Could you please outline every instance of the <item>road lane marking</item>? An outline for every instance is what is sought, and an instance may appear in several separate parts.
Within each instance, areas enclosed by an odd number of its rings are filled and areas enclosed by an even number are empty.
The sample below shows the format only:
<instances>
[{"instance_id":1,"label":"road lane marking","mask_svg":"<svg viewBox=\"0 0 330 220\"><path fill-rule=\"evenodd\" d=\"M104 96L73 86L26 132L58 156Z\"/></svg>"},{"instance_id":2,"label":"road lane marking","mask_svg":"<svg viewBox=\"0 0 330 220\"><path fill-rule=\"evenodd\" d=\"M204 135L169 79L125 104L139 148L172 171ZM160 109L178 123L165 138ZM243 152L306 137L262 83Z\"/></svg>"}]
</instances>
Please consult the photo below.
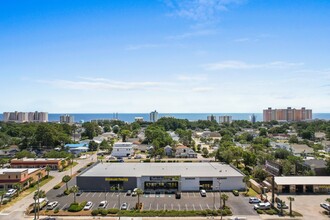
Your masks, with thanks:
<instances>
[{"instance_id":1,"label":"road lane marking","mask_svg":"<svg viewBox=\"0 0 330 220\"><path fill-rule=\"evenodd\" d=\"M67 203L60 209L63 210L64 210L65 206L66 208Z\"/></svg>"}]
</instances>

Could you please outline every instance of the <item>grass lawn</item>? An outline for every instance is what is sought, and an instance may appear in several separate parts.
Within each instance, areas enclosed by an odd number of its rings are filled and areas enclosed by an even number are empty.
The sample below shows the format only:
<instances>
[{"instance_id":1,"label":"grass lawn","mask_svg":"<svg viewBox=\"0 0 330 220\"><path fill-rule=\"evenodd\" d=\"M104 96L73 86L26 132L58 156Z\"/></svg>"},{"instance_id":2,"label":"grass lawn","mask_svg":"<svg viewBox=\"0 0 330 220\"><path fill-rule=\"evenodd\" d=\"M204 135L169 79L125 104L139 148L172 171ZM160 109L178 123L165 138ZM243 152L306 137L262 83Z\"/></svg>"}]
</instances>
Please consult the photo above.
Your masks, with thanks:
<instances>
[{"instance_id":1,"label":"grass lawn","mask_svg":"<svg viewBox=\"0 0 330 220\"><path fill-rule=\"evenodd\" d=\"M259 194L256 192L251 188L250 187L246 195L246 196L251 197L255 197Z\"/></svg>"},{"instance_id":2,"label":"grass lawn","mask_svg":"<svg viewBox=\"0 0 330 220\"><path fill-rule=\"evenodd\" d=\"M37 183L34 187L25 189L25 190L20 193L19 196L13 199L5 205L1 205L0 210L0 211L10 206L12 206L12 205L26 196L32 193L37 190ZM49 176L48 178L40 182L39 185L41 187L50 181L54 178L53 176Z\"/></svg>"},{"instance_id":3,"label":"grass lawn","mask_svg":"<svg viewBox=\"0 0 330 220\"><path fill-rule=\"evenodd\" d=\"M74 161L73 164L69 165L70 166L65 167L63 171L67 171L68 170L72 168L70 167L73 167L77 165L79 163Z\"/></svg>"}]
</instances>

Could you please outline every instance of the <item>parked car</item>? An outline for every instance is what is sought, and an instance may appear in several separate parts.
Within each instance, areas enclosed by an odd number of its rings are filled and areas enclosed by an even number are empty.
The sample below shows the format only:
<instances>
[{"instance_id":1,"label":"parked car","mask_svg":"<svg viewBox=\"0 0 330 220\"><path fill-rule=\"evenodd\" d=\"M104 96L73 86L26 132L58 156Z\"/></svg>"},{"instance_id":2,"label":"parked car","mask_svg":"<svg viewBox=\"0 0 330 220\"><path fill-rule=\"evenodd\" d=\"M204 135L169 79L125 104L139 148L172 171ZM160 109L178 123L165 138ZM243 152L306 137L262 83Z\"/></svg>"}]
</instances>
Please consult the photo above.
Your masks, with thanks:
<instances>
[{"instance_id":1,"label":"parked car","mask_svg":"<svg viewBox=\"0 0 330 220\"><path fill-rule=\"evenodd\" d=\"M177 199L181 199L181 192L177 191L175 194L175 198Z\"/></svg>"},{"instance_id":2,"label":"parked car","mask_svg":"<svg viewBox=\"0 0 330 220\"><path fill-rule=\"evenodd\" d=\"M90 210L93 205L94 204L90 201L88 201L84 207L83 210Z\"/></svg>"},{"instance_id":3,"label":"parked car","mask_svg":"<svg viewBox=\"0 0 330 220\"><path fill-rule=\"evenodd\" d=\"M250 197L249 199L249 203L260 203L261 201L261 200L255 197Z\"/></svg>"},{"instance_id":4,"label":"parked car","mask_svg":"<svg viewBox=\"0 0 330 220\"><path fill-rule=\"evenodd\" d=\"M328 211L330 211L330 205L326 203L320 203L320 206Z\"/></svg>"},{"instance_id":5,"label":"parked car","mask_svg":"<svg viewBox=\"0 0 330 220\"><path fill-rule=\"evenodd\" d=\"M270 209L271 205L269 202L263 203L261 201L261 203L254 205L254 209L257 210L259 209L262 210Z\"/></svg>"},{"instance_id":6,"label":"parked car","mask_svg":"<svg viewBox=\"0 0 330 220\"><path fill-rule=\"evenodd\" d=\"M139 154L135 155L134 159L141 159L143 157Z\"/></svg>"},{"instance_id":7,"label":"parked car","mask_svg":"<svg viewBox=\"0 0 330 220\"><path fill-rule=\"evenodd\" d=\"M131 189L130 191L129 189L126 193L127 196L130 196L132 193Z\"/></svg>"},{"instance_id":8,"label":"parked car","mask_svg":"<svg viewBox=\"0 0 330 220\"><path fill-rule=\"evenodd\" d=\"M58 201L55 201L48 203L46 207L47 210L51 210L55 208L58 204Z\"/></svg>"},{"instance_id":9,"label":"parked car","mask_svg":"<svg viewBox=\"0 0 330 220\"><path fill-rule=\"evenodd\" d=\"M138 188L134 188L133 193L132 191L132 196L137 196L137 192L135 192L139 189Z\"/></svg>"},{"instance_id":10,"label":"parked car","mask_svg":"<svg viewBox=\"0 0 330 220\"><path fill-rule=\"evenodd\" d=\"M239 191L237 190L233 190L232 192L235 196L239 196Z\"/></svg>"},{"instance_id":11,"label":"parked car","mask_svg":"<svg viewBox=\"0 0 330 220\"><path fill-rule=\"evenodd\" d=\"M206 197L206 192L203 188L202 190L201 188L200 193L202 197Z\"/></svg>"},{"instance_id":12,"label":"parked car","mask_svg":"<svg viewBox=\"0 0 330 220\"><path fill-rule=\"evenodd\" d=\"M279 209L283 208L281 209L288 209L288 206L284 203L278 202L277 204L277 208Z\"/></svg>"},{"instance_id":13,"label":"parked car","mask_svg":"<svg viewBox=\"0 0 330 220\"><path fill-rule=\"evenodd\" d=\"M14 196L17 191L17 189L10 189L6 192L8 193L5 193L5 197L10 197Z\"/></svg>"},{"instance_id":14,"label":"parked car","mask_svg":"<svg viewBox=\"0 0 330 220\"><path fill-rule=\"evenodd\" d=\"M120 210L127 210L128 206L128 204L127 203L123 203L120 208Z\"/></svg>"},{"instance_id":15,"label":"parked car","mask_svg":"<svg viewBox=\"0 0 330 220\"><path fill-rule=\"evenodd\" d=\"M121 159L117 159L117 162L123 163L124 161L122 158Z\"/></svg>"},{"instance_id":16,"label":"parked car","mask_svg":"<svg viewBox=\"0 0 330 220\"><path fill-rule=\"evenodd\" d=\"M76 194L76 196L80 196L82 193L82 191L80 189Z\"/></svg>"},{"instance_id":17,"label":"parked car","mask_svg":"<svg viewBox=\"0 0 330 220\"><path fill-rule=\"evenodd\" d=\"M101 201L99 205L99 208L106 208L106 207L108 203L108 202L104 200L105 201Z\"/></svg>"}]
</instances>

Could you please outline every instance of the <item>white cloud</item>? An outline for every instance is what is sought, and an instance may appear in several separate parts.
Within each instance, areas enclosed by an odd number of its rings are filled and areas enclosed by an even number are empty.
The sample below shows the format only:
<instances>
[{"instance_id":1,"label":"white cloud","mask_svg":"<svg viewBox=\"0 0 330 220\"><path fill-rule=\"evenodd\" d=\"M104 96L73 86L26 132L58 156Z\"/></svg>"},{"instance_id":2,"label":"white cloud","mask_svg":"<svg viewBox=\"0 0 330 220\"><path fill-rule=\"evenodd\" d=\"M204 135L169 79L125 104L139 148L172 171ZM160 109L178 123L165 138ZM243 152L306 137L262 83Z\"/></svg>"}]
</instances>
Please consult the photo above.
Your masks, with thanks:
<instances>
[{"instance_id":1,"label":"white cloud","mask_svg":"<svg viewBox=\"0 0 330 220\"><path fill-rule=\"evenodd\" d=\"M66 89L85 90L132 90L156 88L160 86L164 85L164 83L151 81L137 82L129 82L115 81L102 78L80 78L83 79L79 81L67 80L39 80L36 82L52 85L52 86Z\"/></svg>"},{"instance_id":2,"label":"white cloud","mask_svg":"<svg viewBox=\"0 0 330 220\"><path fill-rule=\"evenodd\" d=\"M210 92L214 90L214 88L210 87L195 87L197 88L193 88L192 91L194 92L203 93Z\"/></svg>"},{"instance_id":3,"label":"white cloud","mask_svg":"<svg viewBox=\"0 0 330 220\"><path fill-rule=\"evenodd\" d=\"M216 19L219 13L228 10L231 5L239 4L243 2L242 0L184 0L186 1L178 0L165 0L166 5L174 11L169 15L181 17L197 21L207 21Z\"/></svg>"},{"instance_id":4,"label":"white cloud","mask_svg":"<svg viewBox=\"0 0 330 220\"><path fill-rule=\"evenodd\" d=\"M276 61L267 63L257 64L247 63L243 61L231 60L226 60L228 61L223 61L215 63L210 63L205 65L206 70L223 70L230 69L243 70L248 69L267 68L290 68L305 65L302 63L293 63L280 61Z\"/></svg>"},{"instance_id":5,"label":"white cloud","mask_svg":"<svg viewBox=\"0 0 330 220\"><path fill-rule=\"evenodd\" d=\"M207 76L205 75L179 75L177 78L178 80L183 81L205 81L207 80Z\"/></svg>"},{"instance_id":6,"label":"white cloud","mask_svg":"<svg viewBox=\"0 0 330 220\"><path fill-rule=\"evenodd\" d=\"M178 40L190 38L195 37L203 36L207 36L215 34L217 32L214 30L199 30L201 31L188 32L181 34L169 36L166 38L172 40Z\"/></svg>"}]
</instances>

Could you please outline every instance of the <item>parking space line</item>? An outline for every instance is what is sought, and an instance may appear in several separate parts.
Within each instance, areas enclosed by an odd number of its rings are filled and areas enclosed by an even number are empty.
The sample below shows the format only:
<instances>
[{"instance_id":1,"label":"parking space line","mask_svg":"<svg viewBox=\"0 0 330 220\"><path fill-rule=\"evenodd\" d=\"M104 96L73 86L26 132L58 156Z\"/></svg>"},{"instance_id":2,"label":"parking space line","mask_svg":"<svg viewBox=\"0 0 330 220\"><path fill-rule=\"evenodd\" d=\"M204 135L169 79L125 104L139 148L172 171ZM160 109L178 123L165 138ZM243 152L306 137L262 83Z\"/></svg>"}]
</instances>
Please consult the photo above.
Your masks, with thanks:
<instances>
[{"instance_id":1,"label":"parking space line","mask_svg":"<svg viewBox=\"0 0 330 220\"><path fill-rule=\"evenodd\" d=\"M210 209L208 204L206 204L208 209Z\"/></svg>"},{"instance_id":2,"label":"parking space line","mask_svg":"<svg viewBox=\"0 0 330 220\"><path fill-rule=\"evenodd\" d=\"M181 204L178 204L179 210L180 211L181 210L180 205Z\"/></svg>"},{"instance_id":3,"label":"parking space line","mask_svg":"<svg viewBox=\"0 0 330 220\"><path fill-rule=\"evenodd\" d=\"M127 205L127 210L129 210L130 204Z\"/></svg>"},{"instance_id":4,"label":"parking space line","mask_svg":"<svg viewBox=\"0 0 330 220\"><path fill-rule=\"evenodd\" d=\"M149 210L151 210L151 204L150 202Z\"/></svg>"},{"instance_id":5,"label":"parking space line","mask_svg":"<svg viewBox=\"0 0 330 220\"><path fill-rule=\"evenodd\" d=\"M112 198L114 196L115 192L113 192L111 196Z\"/></svg>"},{"instance_id":6,"label":"parking space line","mask_svg":"<svg viewBox=\"0 0 330 220\"><path fill-rule=\"evenodd\" d=\"M194 212L196 210L194 204L192 205L193 207Z\"/></svg>"},{"instance_id":7,"label":"parking space line","mask_svg":"<svg viewBox=\"0 0 330 220\"><path fill-rule=\"evenodd\" d=\"M114 209L116 206L116 202L113 206Z\"/></svg>"},{"instance_id":8,"label":"parking space line","mask_svg":"<svg viewBox=\"0 0 330 220\"><path fill-rule=\"evenodd\" d=\"M157 209L155 210L158 210L158 202L157 205Z\"/></svg>"},{"instance_id":9,"label":"parking space line","mask_svg":"<svg viewBox=\"0 0 330 220\"><path fill-rule=\"evenodd\" d=\"M91 196L94 197L96 193L95 193Z\"/></svg>"},{"instance_id":10,"label":"parking space line","mask_svg":"<svg viewBox=\"0 0 330 220\"><path fill-rule=\"evenodd\" d=\"M173 202L171 205L171 210L173 210Z\"/></svg>"},{"instance_id":11,"label":"parking space line","mask_svg":"<svg viewBox=\"0 0 330 220\"><path fill-rule=\"evenodd\" d=\"M195 193L193 191L193 196L196 197Z\"/></svg>"},{"instance_id":12,"label":"parking space line","mask_svg":"<svg viewBox=\"0 0 330 220\"><path fill-rule=\"evenodd\" d=\"M200 206L201 210L203 210L201 203Z\"/></svg>"},{"instance_id":13,"label":"parking space line","mask_svg":"<svg viewBox=\"0 0 330 220\"><path fill-rule=\"evenodd\" d=\"M164 204L164 210L166 210L166 204Z\"/></svg>"},{"instance_id":14,"label":"parking space line","mask_svg":"<svg viewBox=\"0 0 330 220\"><path fill-rule=\"evenodd\" d=\"M88 197L90 193L89 191L85 196L86 197Z\"/></svg>"},{"instance_id":15,"label":"parking space line","mask_svg":"<svg viewBox=\"0 0 330 220\"><path fill-rule=\"evenodd\" d=\"M100 193L99 197L101 197L102 193Z\"/></svg>"},{"instance_id":16,"label":"parking space line","mask_svg":"<svg viewBox=\"0 0 330 220\"><path fill-rule=\"evenodd\" d=\"M60 209L63 210L64 210L65 206L66 208L67 203Z\"/></svg>"},{"instance_id":17,"label":"parking space line","mask_svg":"<svg viewBox=\"0 0 330 220\"><path fill-rule=\"evenodd\" d=\"M189 198L189 193L187 193L187 197Z\"/></svg>"},{"instance_id":18,"label":"parking space line","mask_svg":"<svg viewBox=\"0 0 330 220\"><path fill-rule=\"evenodd\" d=\"M187 204L185 204L186 210L188 210Z\"/></svg>"},{"instance_id":19,"label":"parking space line","mask_svg":"<svg viewBox=\"0 0 330 220\"><path fill-rule=\"evenodd\" d=\"M107 192L105 196L105 198L107 198L108 192Z\"/></svg>"}]
</instances>

